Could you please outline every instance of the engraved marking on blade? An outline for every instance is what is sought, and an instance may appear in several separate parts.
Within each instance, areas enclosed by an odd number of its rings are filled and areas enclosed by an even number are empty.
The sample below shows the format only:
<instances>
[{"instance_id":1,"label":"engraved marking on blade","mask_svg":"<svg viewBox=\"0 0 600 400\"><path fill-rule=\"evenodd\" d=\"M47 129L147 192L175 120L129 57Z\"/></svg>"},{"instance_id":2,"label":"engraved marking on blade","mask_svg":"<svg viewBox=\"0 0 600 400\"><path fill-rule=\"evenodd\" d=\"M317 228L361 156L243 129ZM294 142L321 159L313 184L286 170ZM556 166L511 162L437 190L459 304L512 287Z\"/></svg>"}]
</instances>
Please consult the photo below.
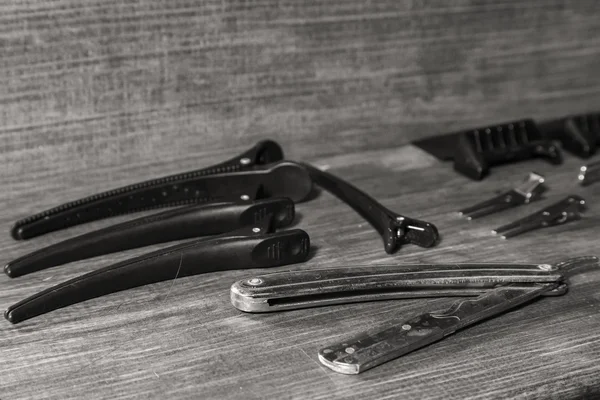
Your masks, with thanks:
<instances>
[{"instance_id":1,"label":"engraved marking on blade","mask_svg":"<svg viewBox=\"0 0 600 400\"><path fill-rule=\"evenodd\" d=\"M415 337L415 336L419 337L422 336L426 336L430 334L433 330L434 329L426 328L416 328L418 329L414 329L407 333L407 336Z\"/></svg>"},{"instance_id":2,"label":"engraved marking on blade","mask_svg":"<svg viewBox=\"0 0 600 400\"><path fill-rule=\"evenodd\" d=\"M267 247L267 257L274 260L281 260L282 258L282 248L285 249L285 244L280 241L278 241L273 244Z\"/></svg>"},{"instance_id":3,"label":"engraved marking on blade","mask_svg":"<svg viewBox=\"0 0 600 400\"><path fill-rule=\"evenodd\" d=\"M257 209L254 214L254 221L255 223L261 221L265 219L267 215L267 211L266 207L262 207L258 209Z\"/></svg>"},{"instance_id":4,"label":"engraved marking on blade","mask_svg":"<svg viewBox=\"0 0 600 400\"><path fill-rule=\"evenodd\" d=\"M382 341L376 344L372 347L374 351L379 352L377 353L387 352L387 350L393 349L393 346L389 343L386 341Z\"/></svg>"}]
</instances>

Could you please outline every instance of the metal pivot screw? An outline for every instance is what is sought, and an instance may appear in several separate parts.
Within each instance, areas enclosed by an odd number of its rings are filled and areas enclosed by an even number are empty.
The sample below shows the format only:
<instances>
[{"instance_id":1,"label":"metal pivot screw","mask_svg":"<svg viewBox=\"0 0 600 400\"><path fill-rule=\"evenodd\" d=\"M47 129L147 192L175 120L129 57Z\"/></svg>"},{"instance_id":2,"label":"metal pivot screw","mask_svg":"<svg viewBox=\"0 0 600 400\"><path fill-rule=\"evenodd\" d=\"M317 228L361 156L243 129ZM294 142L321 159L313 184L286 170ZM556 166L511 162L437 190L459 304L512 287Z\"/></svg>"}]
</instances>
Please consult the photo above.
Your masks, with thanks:
<instances>
[{"instance_id":1,"label":"metal pivot screw","mask_svg":"<svg viewBox=\"0 0 600 400\"><path fill-rule=\"evenodd\" d=\"M259 285L263 283L263 280L259 278L252 278L247 281L248 283L249 284L255 286Z\"/></svg>"},{"instance_id":2,"label":"metal pivot screw","mask_svg":"<svg viewBox=\"0 0 600 400\"><path fill-rule=\"evenodd\" d=\"M244 194L240 196L241 199L245 201L249 200L251 198L248 195Z\"/></svg>"},{"instance_id":3,"label":"metal pivot screw","mask_svg":"<svg viewBox=\"0 0 600 400\"><path fill-rule=\"evenodd\" d=\"M260 228L256 227L255 227L251 229L253 230L252 231L255 233L259 233L261 230Z\"/></svg>"},{"instance_id":4,"label":"metal pivot screw","mask_svg":"<svg viewBox=\"0 0 600 400\"><path fill-rule=\"evenodd\" d=\"M402 329L406 331L410 330L412 328L411 325L407 324L403 324L405 325L402 325Z\"/></svg>"},{"instance_id":5,"label":"metal pivot screw","mask_svg":"<svg viewBox=\"0 0 600 400\"><path fill-rule=\"evenodd\" d=\"M251 161L249 158L245 157L246 158L241 158L240 160L240 164L244 165L248 165L252 162Z\"/></svg>"},{"instance_id":6,"label":"metal pivot screw","mask_svg":"<svg viewBox=\"0 0 600 400\"><path fill-rule=\"evenodd\" d=\"M552 265L548 264L541 264L537 267L541 270L546 271L550 271L554 269Z\"/></svg>"}]
</instances>

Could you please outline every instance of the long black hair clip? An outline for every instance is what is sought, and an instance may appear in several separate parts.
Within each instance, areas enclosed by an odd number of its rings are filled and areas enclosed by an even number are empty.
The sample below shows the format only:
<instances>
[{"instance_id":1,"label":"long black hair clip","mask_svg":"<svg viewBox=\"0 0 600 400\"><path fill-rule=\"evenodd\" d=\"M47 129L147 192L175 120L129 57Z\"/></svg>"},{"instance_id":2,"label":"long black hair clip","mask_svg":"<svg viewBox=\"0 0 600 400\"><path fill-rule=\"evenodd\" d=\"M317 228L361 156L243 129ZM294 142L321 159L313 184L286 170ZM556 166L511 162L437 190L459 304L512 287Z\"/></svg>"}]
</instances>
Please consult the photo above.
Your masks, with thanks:
<instances>
[{"instance_id":1,"label":"long black hair clip","mask_svg":"<svg viewBox=\"0 0 600 400\"><path fill-rule=\"evenodd\" d=\"M113 216L166 207L217 202L245 201L273 197L287 197L296 202L303 200L310 192L312 184L304 168L292 162L284 161L281 147L273 141L265 139L247 151L225 162L206 168L147 181L115 189L63 204L17 221L11 229L11 236L17 240L29 239L46 233Z\"/></svg>"},{"instance_id":2,"label":"long black hair clip","mask_svg":"<svg viewBox=\"0 0 600 400\"><path fill-rule=\"evenodd\" d=\"M219 271L240 269L273 267L305 261L309 254L310 242L308 234L300 229L278 232L274 231L282 214L268 214L258 221L234 231L210 238L200 239L166 248L108 266L67 281L33 295L9 307L5 312L5 318L12 323L18 323L33 317L80 302L120 291L152 283L176 279L183 277ZM287 221L288 215L284 215Z\"/></svg>"},{"instance_id":3,"label":"long black hair clip","mask_svg":"<svg viewBox=\"0 0 600 400\"><path fill-rule=\"evenodd\" d=\"M258 223L269 215L273 220L276 228L284 228L294 221L294 204L289 198L272 198L261 200L203 204L177 208L94 231L48 246L9 262L4 266L4 271L9 277L14 278L48 268L94 257L160 243L225 233Z\"/></svg>"},{"instance_id":4,"label":"long black hair clip","mask_svg":"<svg viewBox=\"0 0 600 400\"><path fill-rule=\"evenodd\" d=\"M398 214L388 209L364 192L345 181L327 172L318 169L306 163L301 163L309 172L314 183L330 192L350 206L371 224L383 238L385 253L392 254L403 244L409 243L424 247L432 247L437 243L439 236L437 228L431 223Z\"/></svg>"}]
</instances>

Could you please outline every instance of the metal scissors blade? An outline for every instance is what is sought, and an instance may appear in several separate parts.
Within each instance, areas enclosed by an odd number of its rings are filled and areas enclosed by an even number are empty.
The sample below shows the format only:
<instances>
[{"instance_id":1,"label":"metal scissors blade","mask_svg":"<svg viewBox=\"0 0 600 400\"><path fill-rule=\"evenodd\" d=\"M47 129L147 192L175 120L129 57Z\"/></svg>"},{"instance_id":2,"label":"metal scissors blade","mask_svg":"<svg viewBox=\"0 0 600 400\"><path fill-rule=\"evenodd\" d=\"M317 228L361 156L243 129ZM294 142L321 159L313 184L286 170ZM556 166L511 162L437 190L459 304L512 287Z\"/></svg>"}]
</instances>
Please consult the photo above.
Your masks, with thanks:
<instances>
[{"instance_id":1,"label":"metal scissors blade","mask_svg":"<svg viewBox=\"0 0 600 400\"><path fill-rule=\"evenodd\" d=\"M582 197L575 195L570 195L562 200L554 204L526 217L500 227L492 231L495 234L501 234L501 237L505 239L519 235L528 231L540 228L562 224L575 220L580 219L582 214L586 210L585 201Z\"/></svg>"},{"instance_id":2,"label":"metal scissors blade","mask_svg":"<svg viewBox=\"0 0 600 400\"><path fill-rule=\"evenodd\" d=\"M539 199L545 188L543 184L545 180L543 176L534 172L530 172L527 178L521 184L510 190L500 195L472 206L463 209L459 211L459 215L463 215L469 220L481 217L513 207L529 203L534 200Z\"/></svg>"}]
</instances>

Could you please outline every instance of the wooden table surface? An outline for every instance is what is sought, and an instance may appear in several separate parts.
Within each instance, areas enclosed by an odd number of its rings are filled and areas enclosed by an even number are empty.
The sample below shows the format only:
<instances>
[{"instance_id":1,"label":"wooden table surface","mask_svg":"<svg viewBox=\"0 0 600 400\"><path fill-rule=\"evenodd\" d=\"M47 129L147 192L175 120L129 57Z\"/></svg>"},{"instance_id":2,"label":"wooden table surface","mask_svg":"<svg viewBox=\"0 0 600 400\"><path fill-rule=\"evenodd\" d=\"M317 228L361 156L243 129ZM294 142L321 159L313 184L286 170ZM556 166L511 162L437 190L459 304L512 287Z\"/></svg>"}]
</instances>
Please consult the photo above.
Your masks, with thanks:
<instances>
[{"instance_id":1,"label":"wooden table surface","mask_svg":"<svg viewBox=\"0 0 600 400\"><path fill-rule=\"evenodd\" d=\"M228 288L235 281L266 270L241 270L207 274L150 285L88 301L13 326L5 321L0 323L1 397L8 399L32 397L117 398L152 397L187 398L533 398L577 398L585 393L600 395L600 270L573 276L568 295L544 299L465 330L442 341L357 376L342 376L318 364L317 352L321 347L380 324L448 306L452 299L397 300L335 306L268 314L245 314L231 307ZM308 262L276 270L303 269L360 264L423 262L552 262L572 256L598 254L600 184L583 188L576 184L576 172L581 160L568 156L564 165L557 167L538 160L496 168L489 178L477 183L455 174L450 167L407 146L315 160L315 164L355 184L395 211L436 223L443 237L439 246L427 250L409 244L392 256L386 255L378 234L347 206L325 191L311 201L298 205L299 227L309 232L315 251ZM108 186L106 181L90 174L84 178L68 175L50 185L29 176L35 194L14 192L12 201L5 201L0 216L2 255L6 261L47 244L126 218L98 222L23 242L12 241L7 232L16 217ZM583 195L590 205L584 219L566 225L535 231L506 241L492 235L489 230L541 208L571 193ZM460 207L484 200L522 180L530 169L546 175L549 188L543 200L470 223L455 214ZM94 269L148 250L139 249L54 268L16 279L0 276L0 307L5 307L39 290ZM147 165L129 169L128 177L112 180L115 185L148 178ZM172 172L184 169L175 162L168 165Z\"/></svg>"}]
</instances>

